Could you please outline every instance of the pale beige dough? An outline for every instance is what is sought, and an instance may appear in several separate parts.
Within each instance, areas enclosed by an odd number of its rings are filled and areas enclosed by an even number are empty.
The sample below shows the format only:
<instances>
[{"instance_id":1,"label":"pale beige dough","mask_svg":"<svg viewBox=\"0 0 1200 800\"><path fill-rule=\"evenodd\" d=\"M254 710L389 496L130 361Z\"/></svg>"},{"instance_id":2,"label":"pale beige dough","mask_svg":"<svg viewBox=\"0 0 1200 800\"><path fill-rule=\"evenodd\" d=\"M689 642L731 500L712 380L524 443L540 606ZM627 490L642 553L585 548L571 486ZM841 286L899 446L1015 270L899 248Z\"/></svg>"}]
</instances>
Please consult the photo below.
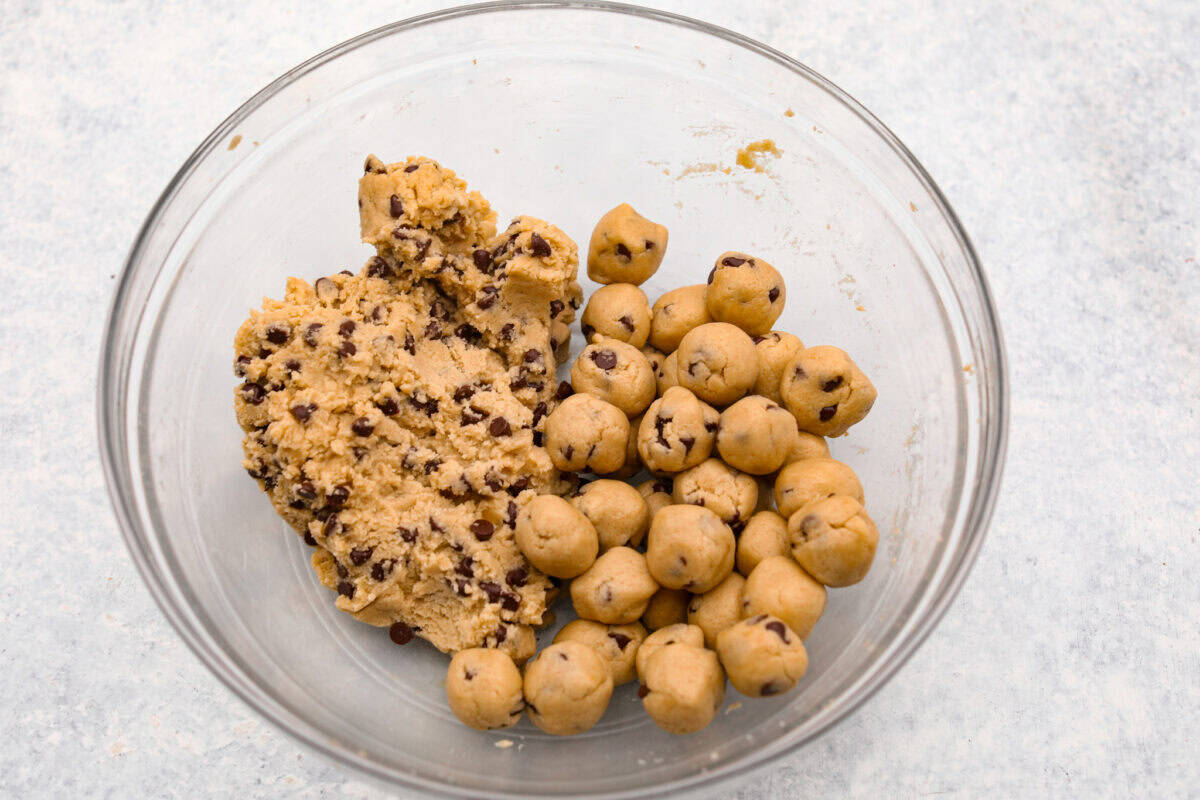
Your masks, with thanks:
<instances>
[{"instance_id":1,"label":"pale beige dough","mask_svg":"<svg viewBox=\"0 0 1200 800\"><path fill-rule=\"evenodd\" d=\"M722 632L717 641L717 651L731 683L741 693L750 697L764 697L777 695L791 690L807 671L808 657L801 639L779 618L761 614L744 620Z\"/></svg>"},{"instance_id":2,"label":"pale beige dough","mask_svg":"<svg viewBox=\"0 0 1200 800\"><path fill-rule=\"evenodd\" d=\"M642 495L637 489L620 480L601 479L583 485L571 502L593 525L598 535L601 552L619 546L628 544L636 546L643 540L650 524L650 509Z\"/></svg>"},{"instance_id":3,"label":"pale beige dough","mask_svg":"<svg viewBox=\"0 0 1200 800\"><path fill-rule=\"evenodd\" d=\"M576 619L564 626L555 636L553 642L576 641L591 647L607 665L615 687L636 680L635 660L638 649L648 634L640 622L618 625L608 625L585 619Z\"/></svg>"},{"instance_id":4,"label":"pale beige dough","mask_svg":"<svg viewBox=\"0 0 1200 800\"><path fill-rule=\"evenodd\" d=\"M673 473L688 469L703 462L712 452L719 420L719 412L700 400L690 391L681 387L672 387L667 389L663 396L651 403L642 419L638 433L638 450L642 463L651 471L657 473Z\"/></svg>"},{"instance_id":5,"label":"pale beige dough","mask_svg":"<svg viewBox=\"0 0 1200 800\"><path fill-rule=\"evenodd\" d=\"M638 676L643 679L647 673L647 665L650 657L661 648L671 644L682 644L693 647L704 648L704 635L702 630L697 626L681 622L680 623L667 625L649 634L642 643L636 656L635 665Z\"/></svg>"},{"instance_id":6,"label":"pale beige dough","mask_svg":"<svg viewBox=\"0 0 1200 800\"><path fill-rule=\"evenodd\" d=\"M669 388L679 385L678 378L678 357L677 352L672 352L664 357L662 364L656 372L656 384L657 392L661 397Z\"/></svg>"},{"instance_id":7,"label":"pale beige dough","mask_svg":"<svg viewBox=\"0 0 1200 800\"><path fill-rule=\"evenodd\" d=\"M856 498L844 495L835 495L816 500L796 512L789 520L789 533L793 557L813 578L829 587L845 587L861 581L869 571L878 543L878 531L873 521Z\"/></svg>"},{"instance_id":8,"label":"pale beige dough","mask_svg":"<svg viewBox=\"0 0 1200 800\"><path fill-rule=\"evenodd\" d=\"M822 458L830 458L830 450L827 442L823 437L803 431L798 431L797 438L794 442L793 446L785 456L784 464L787 465L799 460Z\"/></svg>"},{"instance_id":9,"label":"pale beige dough","mask_svg":"<svg viewBox=\"0 0 1200 800\"><path fill-rule=\"evenodd\" d=\"M618 471L624 464L630 430L628 418L619 408L590 394L583 393L569 396L547 417L545 424L545 447L551 461L557 469L575 472L588 469L601 474Z\"/></svg>"},{"instance_id":10,"label":"pale beige dough","mask_svg":"<svg viewBox=\"0 0 1200 800\"><path fill-rule=\"evenodd\" d=\"M519 514L516 527L516 543L530 563L547 574L557 578L572 578L583 573L593 565L599 550L599 537L594 527L587 517L564 499L555 495L542 495L533 499Z\"/></svg>"},{"instance_id":11,"label":"pale beige dough","mask_svg":"<svg viewBox=\"0 0 1200 800\"><path fill-rule=\"evenodd\" d=\"M614 208L601 217L593 231L589 245L587 264L588 277L594 281L603 284L626 283L638 285L649 279L659 267L665 254L668 242L668 229L640 215L626 202Z\"/></svg>"},{"instance_id":12,"label":"pale beige dough","mask_svg":"<svg viewBox=\"0 0 1200 800\"><path fill-rule=\"evenodd\" d=\"M691 594L683 590L661 588L651 598L642 617L642 622L648 630L655 631L674 624L687 622L688 608Z\"/></svg>"},{"instance_id":13,"label":"pale beige dough","mask_svg":"<svg viewBox=\"0 0 1200 800\"><path fill-rule=\"evenodd\" d=\"M643 412L655 398L656 384L653 368L643 354L636 347L617 340L604 339L583 349L571 368L571 382L575 392L585 392L617 407L630 418Z\"/></svg>"},{"instance_id":14,"label":"pale beige dough","mask_svg":"<svg viewBox=\"0 0 1200 800\"><path fill-rule=\"evenodd\" d=\"M711 458L675 476L673 498L676 503L701 506L713 512L735 531L739 531L756 510L758 495L758 483L753 477L740 472L716 458Z\"/></svg>"},{"instance_id":15,"label":"pale beige dough","mask_svg":"<svg viewBox=\"0 0 1200 800\"><path fill-rule=\"evenodd\" d=\"M755 567L765 558L778 555L790 555L790 543L787 531L787 520L774 510L761 510L753 515L738 537L736 557L736 569L744 576L749 576Z\"/></svg>"},{"instance_id":16,"label":"pale beige dough","mask_svg":"<svg viewBox=\"0 0 1200 800\"><path fill-rule=\"evenodd\" d=\"M786 290L782 277L776 269L763 259L743 253L731 251L719 255L709 276L705 299L707 309L714 320L734 324L750 335L766 334L784 310Z\"/></svg>"},{"instance_id":17,"label":"pale beige dough","mask_svg":"<svg viewBox=\"0 0 1200 800\"><path fill-rule=\"evenodd\" d=\"M799 351L803 349L803 342L793 334L781 331L771 331L765 334L753 337L759 365L757 378L752 390L754 394L760 395L781 404L780 385L783 371Z\"/></svg>"},{"instance_id":18,"label":"pale beige dough","mask_svg":"<svg viewBox=\"0 0 1200 800\"><path fill-rule=\"evenodd\" d=\"M679 643L662 646L648 658L642 680L643 707L660 728L674 734L687 734L699 731L710 723L723 702L725 689L725 674L714 651Z\"/></svg>"},{"instance_id":19,"label":"pale beige dough","mask_svg":"<svg viewBox=\"0 0 1200 800\"><path fill-rule=\"evenodd\" d=\"M587 731L598 722L606 710L613 691L613 682L608 665L590 646L577 641L565 641L552 644L539 653L526 668L524 678L524 696L531 721L541 730L554 735L573 735Z\"/></svg>"},{"instance_id":20,"label":"pale beige dough","mask_svg":"<svg viewBox=\"0 0 1200 800\"><path fill-rule=\"evenodd\" d=\"M876 400L876 389L860 368L839 348L827 346L817 346L800 350L784 369L780 385L780 392L784 405L794 415L801 430L825 437L840 436L866 416Z\"/></svg>"},{"instance_id":21,"label":"pale beige dough","mask_svg":"<svg viewBox=\"0 0 1200 800\"><path fill-rule=\"evenodd\" d=\"M652 307L652 319L649 343L657 349L665 353L674 352L678 347L684 335L696 327L712 321L706 306L705 297L707 287L703 284L679 287L667 292L657 299Z\"/></svg>"},{"instance_id":22,"label":"pale beige dough","mask_svg":"<svg viewBox=\"0 0 1200 800\"><path fill-rule=\"evenodd\" d=\"M589 299L581 318L581 329L588 342L594 343L604 338L615 339L629 344L636 348L645 347L650 332L651 316L649 303L644 293L636 286L626 283L615 283L598 288Z\"/></svg>"},{"instance_id":23,"label":"pale beige dough","mask_svg":"<svg viewBox=\"0 0 1200 800\"><path fill-rule=\"evenodd\" d=\"M732 625L742 618L742 591L746 581L740 574L732 572L721 583L703 594L693 597L689 603L687 617L688 623L700 627L704 633L705 645L711 649L715 647L717 635L726 628Z\"/></svg>"},{"instance_id":24,"label":"pale beige dough","mask_svg":"<svg viewBox=\"0 0 1200 800\"><path fill-rule=\"evenodd\" d=\"M693 505L671 505L660 510L652 521L648 537L646 559L651 575L660 586L702 593L716 586L731 572L736 544L732 531L718 516L708 509Z\"/></svg>"},{"instance_id":25,"label":"pale beige dough","mask_svg":"<svg viewBox=\"0 0 1200 800\"><path fill-rule=\"evenodd\" d=\"M658 477L645 481L637 486L637 490L645 500L649 509L651 520L663 508L674 503L671 494L674 485L669 477Z\"/></svg>"},{"instance_id":26,"label":"pale beige dough","mask_svg":"<svg viewBox=\"0 0 1200 800\"><path fill-rule=\"evenodd\" d=\"M801 639L807 639L826 608L827 594L825 587L801 568L789 553L785 555L771 555L759 562L747 579L741 593L741 616L747 617L765 613L781 618Z\"/></svg>"},{"instance_id":27,"label":"pale beige dough","mask_svg":"<svg viewBox=\"0 0 1200 800\"><path fill-rule=\"evenodd\" d=\"M677 377L679 385L692 391L702 400L715 406L727 406L743 396L755 383L758 368L757 355L752 341L746 333L731 324L720 322L710 322L692 329L681 340L677 353Z\"/></svg>"},{"instance_id":28,"label":"pale beige dough","mask_svg":"<svg viewBox=\"0 0 1200 800\"><path fill-rule=\"evenodd\" d=\"M657 381L666 358L665 354L648 344L640 349L654 371Z\"/></svg>"},{"instance_id":29,"label":"pale beige dough","mask_svg":"<svg viewBox=\"0 0 1200 800\"><path fill-rule=\"evenodd\" d=\"M646 557L630 547L619 546L610 549L598 557L591 567L572 581L570 591L574 608L579 617L607 624L625 624L637 621L644 612L650 599L659 588L647 566Z\"/></svg>"},{"instance_id":30,"label":"pale beige dough","mask_svg":"<svg viewBox=\"0 0 1200 800\"><path fill-rule=\"evenodd\" d=\"M524 708L522 675L510 656L501 650L489 648L472 648L458 652L451 660L447 672L445 686L448 703L455 716L466 725L479 730L485 730L510 727L519 721Z\"/></svg>"},{"instance_id":31,"label":"pale beige dough","mask_svg":"<svg viewBox=\"0 0 1200 800\"><path fill-rule=\"evenodd\" d=\"M742 398L721 413L716 438L716 448L722 459L733 468L755 475L765 475L780 469L787 455L795 448L799 433L794 419L788 411L773 401L757 395Z\"/></svg>"},{"instance_id":32,"label":"pale beige dough","mask_svg":"<svg viewBox=\"0 0 1200 800\"><path fill-rule=\"evenodd\" d=\"M571 331L568 324L557 319L552 321L550 329L550 344L556 363L561 364L569 362L571 341Z\"/></svg>"},{"instance_id":33,"label":"pale beige dough","mask_svg":"<svg viewBox=\"0 0 1200 800\"><path fill-rule=\"evenodd\" d=\"M843 463L829 458L810 458L788 464L779 473L775 480L774 493L777 508L782 516L789 518L800 508L817 499L837 494L850 495L860 502L864 501L863 488L857 476L851 468Z\"/></svg>"}]
</instances>

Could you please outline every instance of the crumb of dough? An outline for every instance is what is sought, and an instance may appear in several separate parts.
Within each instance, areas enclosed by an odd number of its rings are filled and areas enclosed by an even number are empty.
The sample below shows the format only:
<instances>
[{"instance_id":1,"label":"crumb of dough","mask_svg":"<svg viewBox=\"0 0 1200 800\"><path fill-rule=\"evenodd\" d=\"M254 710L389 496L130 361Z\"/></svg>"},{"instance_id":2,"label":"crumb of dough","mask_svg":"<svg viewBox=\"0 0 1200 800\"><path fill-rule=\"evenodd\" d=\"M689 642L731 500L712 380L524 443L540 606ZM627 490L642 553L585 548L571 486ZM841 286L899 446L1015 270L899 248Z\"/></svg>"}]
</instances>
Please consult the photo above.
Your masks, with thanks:
<instances>
[{"instance_id":1,"label":"crumb of dough","mask_svg":"<svg viewBox=\"0 0 1200 800\"><path fill-rule=\"evenodd\" d=\"M739 166L759 172L765 171L760 154L768 154L779 157L782 153L770 138L750 143L738 151L736 162Z\"/></svg>"}]
</instances>

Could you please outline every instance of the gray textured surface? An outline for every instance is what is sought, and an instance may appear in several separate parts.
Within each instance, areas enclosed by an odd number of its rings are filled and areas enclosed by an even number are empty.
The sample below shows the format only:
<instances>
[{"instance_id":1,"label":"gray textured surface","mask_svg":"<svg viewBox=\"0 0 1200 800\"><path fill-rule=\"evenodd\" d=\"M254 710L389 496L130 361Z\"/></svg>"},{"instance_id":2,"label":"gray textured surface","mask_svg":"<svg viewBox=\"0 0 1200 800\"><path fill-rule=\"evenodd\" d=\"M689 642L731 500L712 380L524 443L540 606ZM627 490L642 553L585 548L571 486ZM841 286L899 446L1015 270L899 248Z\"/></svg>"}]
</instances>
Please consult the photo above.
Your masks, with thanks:
<instances>
[{"instance_id":1,"label":"gray textured surface","mask_svg":"<svg viewBox=\"0 0 1200 800\"><path fill-rule=\"evenodd\" d=\"M1005 328L1013 376L1012 433L1005 484L987 545L959 600L935 634L891 684L840 728L742 789L738 797L1053 795L1176 795L1200 792L1200 585L1194 568L1200 555L1200 244L1200 6L1192 2L1063 2L1007 4L864 2L800 4L777 0L739 11L734 3L706 0L661 5L737 29L801 58L864 102L912 148L954 203L988 267ZM230 110L275 76L311 54L361 31L441 4L429 2L331 2L307 7L259 1L149 3L0 3L0 410L0 484L6 488L0 687L0 795L369 797L375 790L299 749L216 683L171 631L137 578L112 521L95 454L92 405L97 342L114 274L152 201L185 156Z\"/></svg>"}]
</instances>

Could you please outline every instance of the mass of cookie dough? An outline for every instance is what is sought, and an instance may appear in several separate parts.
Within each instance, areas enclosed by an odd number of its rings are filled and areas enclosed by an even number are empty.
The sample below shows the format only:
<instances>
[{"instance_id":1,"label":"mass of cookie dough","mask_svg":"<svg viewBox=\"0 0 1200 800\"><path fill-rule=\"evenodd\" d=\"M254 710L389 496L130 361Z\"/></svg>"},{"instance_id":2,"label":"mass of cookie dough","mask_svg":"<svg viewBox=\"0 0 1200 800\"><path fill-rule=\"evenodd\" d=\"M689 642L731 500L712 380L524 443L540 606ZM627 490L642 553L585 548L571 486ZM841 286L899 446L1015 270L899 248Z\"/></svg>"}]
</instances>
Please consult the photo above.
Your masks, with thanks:
<instances>
[{"instance_id":1,"label":"mass of cookie dough","mask_svg":"<svg viewBox=\"0 0 1200 800\"><path fill-rule=\"evenodd\" d=\"M510 727L519 721L524 709L522 675L510 656L501 650L490 648L471 648L459 652L453 657L447 671L445 686L448 703L455 716L466 725L479 730L485 730Z\"/></svg>"},{"instance_id":2,"label":"mass of cookie dough","mask_svg":"<svg viewBox=\"0 0 1200 800\"><path fill-rule=\"evenodd\" d=\"M599 539L595 528L585 515L561 497L554 495L541 495L532 499L519 513L516 524L515 540L520 550L532 565L548 575L558 578L573 578L583 573L593 565L599 551Z\"/></svg>"},{"instance_id":3,"label":"mass of cookie dough","mask_svg":"<svg viewBox=\"0 0 1200 800\"><path fill-rule=\"evenodd\" d=\"M709 275L705 298L707 310L714 320L733 324L752 336L766 334L781 314L785 304L786 290L782 277L775 268L762 259L743 253L730 251L718 257Z\"/></svg>"},{"instance_id":4,"label":"mass of cookie dough","mask_svg":"<svg viewBox=\"0 0 1200 800\"><path fill-rule=\"evenodd\" d=\"M798 431L795 420L787 410L773 401L759 395L750 395L739 400L721 413L716 438L716 448L721 458L729 465L744 472L756 475L765 475L780 469L787 455L796 445Z\"/></svg>"},{"instance_id":5,"label":"mass of cookie dough","mask_svg":"<svg viewBox=\"0 0 1200 800\"><path fill-rule=\"evenodd\" d=\"M790 464L796 461L821 458L830 458L830 450L827 442L823 437L803 431L798 431L796 439L785 457L784 464Z\"/></svg>"},{"instance_id":6,"label":"mass of cookie dough","mask_svg":"<svg viewBox=\"0 0 1200 800\"><path fill-rule=\"evenodd\" d=\"M733 571L720 584L701 595L694 596L689 602L687 616L687 623L700 627L704 634L705 645L711 649L715 647L716 638L719 633L742 618L742 590L747 581L739 574Z\"/></svg>"},{"instance_id":7,"label":"mass of cookie dough","mask_svg":"<svg viewBox=\"0 0 1200 800\"><path fill-rule=\"evenodd\" d=\"M561 364L565 363L569 360L571 340L571 331L569 325L560 319L556 319L551 322L550 333L550 347L556 363Z\"/></svg>"},{"instance_id":8,"label":"mass of cookie dough","mask_svg":"<svg viewBox=\"0 0 1200 800\"><path fill-rule=\"evenodd\" d=\"M758 483L753 477L740 472L716 458L711 458L675 476L673 498L676 503L701 506L714 513L735 531L739 531L744 524L755 512L758 498Z\"/></svg>"},{"instance_id":9,"label":"mass of cookie dough","mask_svg":"<svg viewBox=\"0 0 1200 800\"><path fill-rule=\"evenodd\" d=\"M554 467L572 472L588 469L600 474L613 472L623 467L630 433L628 417L615 406L587 393L568 396L545 420L545 448Z\"/></svg>"},{"instance_id":10,"label":"mass of cookie dough","mask_svg":"<svg viewBox=\"0 0 1200 800\"><path fill-rule=\"evenodd\" d=\"M863 488L857 476L851 468L842 462L829 458L813 458L790 463L781 469L775 481L774 490L775 501L780 514L789 519L800 508L817 499L838 494L852 496L860 502L864 502Z\"/></svg>"},{"instance_id":11,"label":"mass of cookie dough","mask_svg":"<svg viewBox=\"0 0 1200 800\"><path fill-rule=\"evenodd\" d=\"M878 532L873 520L869 517L858 499L845 495L835 495L813 501L790 517L788 527L793 557L813 578L829 587L845 587L861 581L869 571L878 543Z\"/></svg>"},{"instance_id":12,"label":"mass of cookie dough","mask_svg":"<svg viewBox=\"0 0 1200 800\"><path fill-rule=\"evenodd\" d=\"M740 692L749 697L765 697L781 694L793 688L806 672L808 663L807 653L801 639L781 620L765 613L744 620L722 632L717 638L717 652L731 683Z\"/></svg>"},{"instance_id":13,"label":"mass of cookie dough","mask_svg":"<svg viewBox=\"0 0 1200 800\"><path fill-rule=\"evenodd\" d=\"M865 417L873 405L877 395L875 388L867 377L842 349L829 346L817 346L799 350L786 367L781 378L780 392L784 405L794 415L801 430L825 437L840 436Z\"/></svg>"},{"instance_id":14,"label":"mass of cookie dough","mask_svg":"<svg viewBox=\"0 0 1200 800\"><path fill-rule=\"evenodd\" d=\"M696 327L683 336L677 352L677 376L679 385L693 391L701 400L716 406L727 406L743 396L755 383L758 367L757 356L753 342L745 332L733 325L722 322L712 322Z\"/></svg>"},{"instance_id":15,"label":"mass of cookie dough","mask_svg":"<svg viewBox=\"0 0 1200 800\"><path fill-rule=\"evenodd\" d=\"M749 576L755 567L766 557L781 555L790 555L790 541L788 537L786 519L773 510L760 510L752 516L738 537L736 556L736 570L744 576Z\"/></svg>"},{"instance_id":16,"label":"mass of cookie dough","mask_svg":"<svg viewBox=\"0 0 1200 800\"><path fill-rule=\"evenodd\" d=\"M636 348L645 347L650 332L651 316L649 302L640 288L628 283L614 283L597 289L589 299L581 318L581 329L588 342L593 343L603 338L615 339L629 344Z\"/></svg>"},{"instance_id":17,"label":"mass of cookie dough","mask_svg":"<svg viewBox=\"0 0 1200 800\"><path fill-rule=\"evenodd\" d=\"M661 365L656 372L656 384L657 392L661 397L669 388L679 385L678 378L678 357L677 352L673 352L665 356Z\"/></svg>"},{"instance_id":18,"label":"mass of cookie dough","mask_svg":"<svg viewBox=\"0 0 1200 800\"><path fill-rule=\"evenodd\" d=\"M636 655L635 665L638 676L643 680L647 672L647 664L651 656L663 647L672 644L683 644L693 647L704 648L704 638L703 631L697 626L682 622L665 626L649 634L642 643Z\"/></svg>"},{"instance_id":19,"label":"mass of cookie dough","mask_svg":"<svg viewBox=\"0 0 1200 800\"><path fill-rule=\"evenodd\" d=\"M640 349L654 371L657 382L662 368L667 356L652 346L646 345Z\"/></svg>"},{"instance_id":20,"label":"mass of cookie dough","mask_svg":"<svg viewBox=\"0 0 1200 800\"><path fill-rule=\"evenodd\" d=\"M608 665L589 645L576 641L563 641L552 644L540 652L526 667L524 679L524 696L531 721L544 732L556 735L573 735L587 731L598 722L606 710L613 691L613 682Z\"/></svg>"},{"instance_id":21,"label":"mass of cookie dough","mask_svg":"<svg viewBox=\"0 0 1200 800\"><path fill-rule=\"evenodd\" d=\"M686 622L689 602L692 596L689 592L683 590L660 588L651 598L642 617L642 622L649 631L656 631L667 626Z\"/></svg>"},{"instance_id":22,"label":"mass of cookie dough","mask_svg":"<svg viewBox=\"0 0 1200 800\"><path fill-rule=\"evenodd\" d=\"M603 215L594 229L590 240L587 263L588 277L599 284L629 283L636 286L648 280L658 268L665 254L668 242L668 229L640 215L626 202Z\"/></svg>"},{"instance_id":23,"label":"mass of cookie dough","mask_svg":"<svg viewBox=\"0 0 1200 800\"><path fill-rule=\"evenodd\" d=\"M657 477L643 482L636 487L639 493L645 500L649 509L651 519L664 507L673 504L671 494L673 487L673 481L668 477Z\"/></svg>"},{"instance_id":24,"label":"mass of cookie dough","mask_svg":"<svg viewBox=\"0 0 1200 800\"><path fill-rule=\"evenodd\" d=\"M665 293L656 300L651 309L652 317L649 343L657 349L665 353L675 352L684 336L693 329L712 320L705 303L706 285L698 284L678 288Z\"/></svg>"},{"instance_id":25,"label":"mass of cookie dough","mask_svg":"<svg viewBox=\"0 0 1200 800\"><path fill-rule=\"evenodd\" d=\"M576 619L564 626L554 638L553 642L575 641L591 647L607 665L615 687L636 680L635 660L637 651L647 635L646 629L638 622L621 625L607 625L587 619Z\"/></svg>"},{"instance_id":26,"label":"mass of cookie dough","mask_svg":"<svg viewBox=\"0 0 1200 800\"><path fill-rule=\"evenodd\" d=\"M681 643L664 645L651 654L641 675L643 707L660 728L674 734L688 734L701 730L711 722L724 699L725 675L716 654L710 650Z\"/></svg>"},{"instance_id":27,"label":"mass of cookie dough","mask_svg":"<svg viewBox=\"0 0 1200 800\"><path fill-rule=\"evenodd\" d=\"M625 459L623 464L619 469L603 474L608 478L616 480L624 480L632 477L643 469L637 449L637 438L642 416L638 415L629 419L629 435L626 441Z\"/></svg>"},{"instance_id":28,"label":"mass of cookie dough","mask_svg":"<svg viewBox=\"0 0 1200 800\"><path fill-rule=\"evenodd\" d=\"M598 535L601 552L622 545L639 545L648 530L651 516L649 507L642 495L636 488L620 480L600 479L583 485L571 502L593 525Z\"/></svg>"},{"instance_id":29,"label":"mass of cookie dough","mask_svg":"<svg viewBox=\"0 0 1200 800\"><path fill-rule=\"evenodd\" d=\"M646 562L653 578L661 586L698 593L703 593L716 586L732 571L736 541L730 528L711 510L695 505L671 505L660 510L653 518L647 540Z\"/></svg>"},{"instance_id":30,"label":"mass of cookie dough","mask_svg":"<svg viewBox=\"0 0 1200 800\"><path fill-rule=\"evenodd\" d=\"M654 372L648 361L638 348L617 340L605 339L583 349L571 367L571 383L575 392L590 394L619 408L626 416L631 417L642 413L655 398L656 386Z\"/></svg>"},{"instance_id":31,"label":"mass of cookie dough","mask_svg":"<svg viewBox=\"0 0 1200 800\"><path fill-rule=\"evenodd\" d=\"M651 404L644 415L638 433L638 450L642 463L651 471L657 473L673 473L688 469L703 462L712 453L720 414L715 409L700 400L690 391L681 387L672 387Z\"/></svg>"},{"instance_id":32,"label":"mass of cookie dough","mask_svg":"<svg viewBox=\"0 0 1200 800\"><path fill-rule=\"evenodd\" d=\"M752 392L782 405L780 386L783 371L799 351L804 347L802 341L795 335L781 331L772 331L753 337L758 358L759 371Z\"/></svg>"},{"instance_id":33,"label":"mass of cookie dough","mask_svg":"<svg viewBox=\"0 0 1200 800\"><path fill-rule=\"evenodd\" d=\"M827 598L826 587L811 576L789 554L768 556L758 563L747 579L742 590L740 614L745 617L768 613L781 619L802 639L807 639L825 609Z\"/></svg>"},{"instance_id":34,"label":"mass of cookie dough","mask_svg":"<svg viewBox=\"0 0 1200 800\"><path fill-rule=\"evenodd\" d=\"M645 611L650 598L660 589L648 569L645 556L630 547L619 546L610 549L598 557L590 568L571 582L570 592L574 609L579 617L607 624L626 624L636 622Z\"/></svg>"}]
</instances>

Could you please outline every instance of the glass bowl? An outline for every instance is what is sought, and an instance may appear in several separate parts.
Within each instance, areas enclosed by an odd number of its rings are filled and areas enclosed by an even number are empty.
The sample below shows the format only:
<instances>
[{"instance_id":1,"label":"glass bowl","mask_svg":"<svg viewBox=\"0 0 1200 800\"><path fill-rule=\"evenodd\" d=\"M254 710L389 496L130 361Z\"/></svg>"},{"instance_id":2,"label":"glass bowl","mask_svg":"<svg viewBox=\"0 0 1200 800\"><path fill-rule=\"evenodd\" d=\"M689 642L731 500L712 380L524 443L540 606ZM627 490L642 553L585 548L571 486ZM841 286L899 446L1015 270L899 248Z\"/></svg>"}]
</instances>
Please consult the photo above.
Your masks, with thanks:
<instances>
[{"instance_id":1,"label":"glass bowl","mask_svg":"<svg viewBox=\"0 0 1200 800\"><path fill-rule=\"evenodd\" d=\"M361 35L297 67L252 98L211 134L181 168L156 204L131 251L108 319L99 388L100 440L113 504L132 556L159 605L187 643L220 679L261 714L314 749L389 782L435 794L478 797L637 796L713 787L793 751L850 713L896 671L944 613L978 552L998 486L1006 429L1006 382L1002 343L984 275L964 231L929 176L886 128L835 85L779 52L730 32L670 14L607 3L536 3L475 6L427 15ZM860 474L882 536L874 568L862 584L830 592L829 609L809 640L810 668L800 687L782 699L741 702L731 687L723 712L701 733L679 738L660 731L642 711L633 685L618 689L604 721L582 736L553 739L524 722L515 729L481 734L456 723L443 700L444 656L423 643L398 649L385 633L338 612L308 565L308 549L280 520L243 468L233 409L232 338L238 325L263 296L281 296L286 275L316 276L362 265L370 250L357 242L356 182L368 151L390 160L423 153L458 171L506 217L526 212L558 224L584 247L599 215L625 200L671 230L666 263L645 287L649 296L704 279L717 253L746 250L772 261L788 281L788 308L776 327L848 350L880 390L873 413L832 448ZM739 149L768 139L779 152L748 150L738 164Z\"/></svg>"}]
</instances>

